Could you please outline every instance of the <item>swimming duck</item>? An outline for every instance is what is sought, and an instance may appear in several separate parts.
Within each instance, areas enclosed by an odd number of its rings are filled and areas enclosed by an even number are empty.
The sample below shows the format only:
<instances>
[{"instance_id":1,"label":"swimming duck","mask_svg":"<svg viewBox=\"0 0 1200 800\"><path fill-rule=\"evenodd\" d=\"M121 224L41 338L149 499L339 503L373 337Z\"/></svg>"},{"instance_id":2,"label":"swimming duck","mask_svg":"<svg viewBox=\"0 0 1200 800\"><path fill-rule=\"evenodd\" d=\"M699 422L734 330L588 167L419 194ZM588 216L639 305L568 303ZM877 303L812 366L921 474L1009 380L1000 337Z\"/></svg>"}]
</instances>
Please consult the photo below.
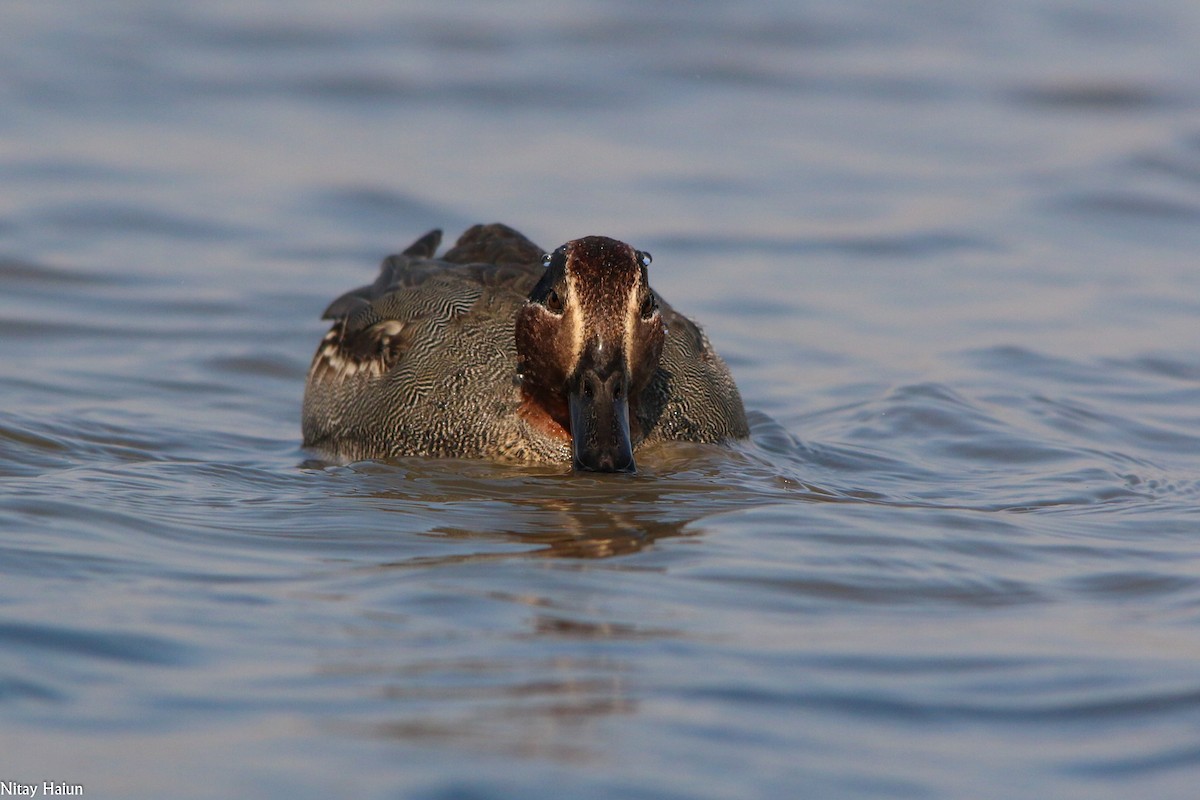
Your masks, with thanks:
<instances>
[{"instance_id":1,"label":"swimming duck","mask_svg":"<svg viewBox=\"0 0 1200 800\"><path fill-rule=\"evenodd\" d=\"M592 236L571 241L547 254L511 227L494 224L473 226L438 259L441 231L432 230L399 254L385 258L376 282L338 297L322 315L335 322L318 347L307 377L302 424L305 444L341 459L353 460L411 455L484 458L521 463L569 462L577 471L634 472L634 452L646 444L667 440L715 442L749 435L742 401L728 369L699 327L664 301L647 283L650 254L608 237Z\"/></svg>"}]
</instances>

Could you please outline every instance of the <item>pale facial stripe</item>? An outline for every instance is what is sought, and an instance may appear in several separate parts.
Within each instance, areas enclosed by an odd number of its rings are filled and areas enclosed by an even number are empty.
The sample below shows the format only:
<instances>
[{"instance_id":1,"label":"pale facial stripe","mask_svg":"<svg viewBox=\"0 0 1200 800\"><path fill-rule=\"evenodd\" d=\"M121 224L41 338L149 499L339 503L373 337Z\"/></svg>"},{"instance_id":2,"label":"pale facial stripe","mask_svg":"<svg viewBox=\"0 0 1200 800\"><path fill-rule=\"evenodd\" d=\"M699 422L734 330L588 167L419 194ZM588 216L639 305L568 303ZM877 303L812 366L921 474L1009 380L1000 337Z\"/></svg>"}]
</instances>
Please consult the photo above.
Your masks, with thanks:
<instances>
[{"instance_id":1,"label":"pale facial stripe","mask_svg":"<svg viewBox=\"0 0 1200 800\"><path fill-rule=\"evenodd\" d=\"M580 362L584 348L584 314L580 301L580 296L577 290L574 272L568 269L566 273L567 295L565 306L571 316L572 344L572 370Z\"/></svg>"},{"instance_id":2,"label":"pale facial stripe","mask_svg":"<svg viewBox=\"0 0 1200 800\"><path fill-rule=\"evenodd\" d=\"M638 300L640 284L640 280L636 280L632 283L626 303L624 349L625 353L625 362L630 370L636 362L632 348L635 338L635 330L640 318L640 304Z\"/></svg>"}]
</instances>

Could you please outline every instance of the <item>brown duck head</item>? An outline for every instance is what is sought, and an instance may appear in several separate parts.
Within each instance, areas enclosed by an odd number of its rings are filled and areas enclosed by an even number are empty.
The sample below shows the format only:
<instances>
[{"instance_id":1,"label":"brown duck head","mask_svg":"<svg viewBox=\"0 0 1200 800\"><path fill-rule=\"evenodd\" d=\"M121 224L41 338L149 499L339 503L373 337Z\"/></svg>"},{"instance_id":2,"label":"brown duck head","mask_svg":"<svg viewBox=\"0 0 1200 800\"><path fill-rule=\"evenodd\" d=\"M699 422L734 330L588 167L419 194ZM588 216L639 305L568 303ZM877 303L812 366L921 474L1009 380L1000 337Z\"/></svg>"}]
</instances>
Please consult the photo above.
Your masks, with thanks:
<instances>
[{"instance_id":1,"label":"brown duck head","mask_svg":"<svg viewBox=\"0 0 1200 800\"><path fill-rule=\"evenodd\" d=\"M516 317L515 333L526 415L556 435L570 436L575 470L634 472L633 443L641 437L636 414L641 396L657 370L666 333L657 299L647 283L648 254L611 238L593 236L571 241L544 257L545 272Z\"/></svg>"}]
</instances>

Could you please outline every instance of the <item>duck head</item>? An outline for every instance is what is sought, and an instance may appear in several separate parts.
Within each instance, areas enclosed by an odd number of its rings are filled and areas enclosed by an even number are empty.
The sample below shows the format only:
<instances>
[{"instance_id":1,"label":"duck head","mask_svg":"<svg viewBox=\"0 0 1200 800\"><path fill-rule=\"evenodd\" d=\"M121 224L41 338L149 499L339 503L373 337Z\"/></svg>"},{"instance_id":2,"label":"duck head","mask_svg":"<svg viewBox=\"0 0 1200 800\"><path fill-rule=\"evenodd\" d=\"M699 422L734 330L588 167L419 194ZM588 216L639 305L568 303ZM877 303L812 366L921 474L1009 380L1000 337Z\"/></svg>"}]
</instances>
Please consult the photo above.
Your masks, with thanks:
<instances>
[{"instance_id":1,"label":"duck head","mask_svg":"<svg viewBox=\"0 0 1200 800\"><path fill-rule=\"evenodd\" d=\"M657 370L665 337L665 329L657 300L647 281L648 254L611 238L593 236L571 241L544 257L545 272L516 317L515 333L525 410L530 418L539 420L555 434L570 436L575 470L614 472L634 472L633 446L639 399Z\"/></svg>"}]
</instances>

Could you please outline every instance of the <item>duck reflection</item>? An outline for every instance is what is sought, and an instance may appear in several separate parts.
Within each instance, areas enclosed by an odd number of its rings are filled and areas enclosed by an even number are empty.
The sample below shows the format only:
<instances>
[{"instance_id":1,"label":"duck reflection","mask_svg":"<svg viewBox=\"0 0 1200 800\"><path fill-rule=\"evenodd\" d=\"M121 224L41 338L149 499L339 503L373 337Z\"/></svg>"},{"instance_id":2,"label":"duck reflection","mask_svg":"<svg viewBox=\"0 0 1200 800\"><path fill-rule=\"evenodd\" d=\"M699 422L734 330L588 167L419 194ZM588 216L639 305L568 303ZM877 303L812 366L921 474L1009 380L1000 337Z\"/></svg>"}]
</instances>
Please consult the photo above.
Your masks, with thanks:
<instances>
[{"instance_id":1,"label":"duck reflection","mask_svg":"<svg viewBox=\"0 0 1200 800\"><path fill-rule=\"evenodd\" d=\"M419 663L400 671L395 681L380 692L383 707L391 712L392 718L376 722L349 724L351 733L427 747L432 746L569 762L585 762L597 757L588 741L587 731L604 718L634 714L638 707L620 667L609 675L598 674L605 666L584 660L562 658L527 662L451 663ZM429 685L448 682L457 684L450 689Z\"/></svg>"},{"instance_id":2,"label":"duck reflection","mask_svg":"<svg viewBox=\"0 0 1200 800\"><path fill-rule=\"evenodd\" d=\"M441 539L452 552L377 563L363 579L389 587L390 619L364 619L363 644L343 651L327 671L352 677L358 691L366 690L374 700L359 718L338 724L357 734L428 747L577 762L603 752L611 730L606 720L637 713L643 686L639 683L637 654L668 641L683 642L690 637L672 611L654 607L655 598L627 596L622 587L646 584L623 579L625 572L666 569L644 559L625 565L617 557L641 552L664 540L691 536L690 523L745 500L715 483L729 455L713 456L703 449L681 456L686 465L669 465L669 477L655 479L652 458L638 476L590 476L500 468L472 463L415 461L371 466L355 476L356 487L371 486L363 499L375 508L398 512L397 523L411 524L414 507L429 521L416 535ZM530 560L551 562L532 569Z\"/></svg>"},{"instance_id":3,"label":"duck reflection","mask_svg":"<svg viewBox=\"0 0 1200 800\"><path fill-rule=\"evenodd\" d=\"M443 527L435 528L431 534L465 541L484 537L492 539L500 538L529 545L533 548L523 552L522 557L586 559L602 559L639 552L661 539L684 536L690 518L665 519L642 505L653 501L644 500L615 507L605 507L595 502L572 502L561 499L545 498L538 500L526 499L514 501L514 505L524 511L536 511L536 514L515 513L505 518L495 519L489 530Z\"/></svg>"},{"instance_id":4,"label":"duck reflection","mask_svg":"<svg viewBox=\"0 0 1200 800\"><path fill-rule=\"evenodd\" d=\"M472 461L409 459L354 465L357 488L378 509L429 520L420 535L441 537L468 545L444 556L412 558L379 565L379 568L431 567L440 562L457 564L465 560L527 558L605 559L639 552L661 540L689 535L688 525L706 516L762 500L762 496L728 485L729 449L711 445L674 445L663 452L648 451L640 475L576 475L553 467L517 468ZM499 540L529 546L521 551L497 553L490 547L473 550L470 543L492 544Z\"/></svg>"}]
</instances>

